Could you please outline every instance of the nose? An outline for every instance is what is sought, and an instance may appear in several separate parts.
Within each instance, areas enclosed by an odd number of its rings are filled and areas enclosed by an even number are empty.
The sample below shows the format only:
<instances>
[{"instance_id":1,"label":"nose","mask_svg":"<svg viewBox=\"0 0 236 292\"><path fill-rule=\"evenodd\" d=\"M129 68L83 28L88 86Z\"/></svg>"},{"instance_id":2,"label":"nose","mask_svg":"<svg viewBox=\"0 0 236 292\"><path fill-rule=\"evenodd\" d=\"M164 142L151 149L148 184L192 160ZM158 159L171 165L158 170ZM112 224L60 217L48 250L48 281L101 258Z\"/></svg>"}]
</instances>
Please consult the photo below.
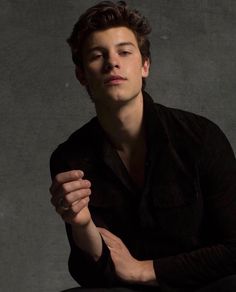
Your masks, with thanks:
<instances>
[{"instance_id":1,"label":"nose","mask_svg":"<svg viewBox=\"0 0 236 292\"><path fill-rule=\"evenodd\" d=\"M108 72L112 70L114 68L119 68L120 66L120 64L119 59L117 54L113 53L109 53L105 59L104 66L104 71Z\"/></svg>"}]
</instances>

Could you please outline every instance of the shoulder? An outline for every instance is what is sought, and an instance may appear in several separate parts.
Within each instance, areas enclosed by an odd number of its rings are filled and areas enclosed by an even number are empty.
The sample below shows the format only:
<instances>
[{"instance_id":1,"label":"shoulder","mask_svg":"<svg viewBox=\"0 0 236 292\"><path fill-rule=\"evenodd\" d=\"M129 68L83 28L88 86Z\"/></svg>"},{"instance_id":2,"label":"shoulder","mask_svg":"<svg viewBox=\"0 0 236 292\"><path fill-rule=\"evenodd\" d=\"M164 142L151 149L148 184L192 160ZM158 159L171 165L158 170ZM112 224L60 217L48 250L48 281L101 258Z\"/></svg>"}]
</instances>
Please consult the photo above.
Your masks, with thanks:
<instances>
[{"instance_id":1,"label":"shoulder","mask_svg":"<svg viewBox=\"0 0 236 292\"><path fill-rule=\"evenodd\" d=\"M155 107L160 116L160 118L173 145L180 149L185 149L184 153L186 156L189 152L197 154L202 155L206 158L206 156L211 156L213 159L220 156L227 157L233 161L235 160L234 156L234 152L232 147L228 139L225 134L219 126L214 122L203 116L190 112L178 109L167 107L159 104L155 104Z\"/></svg>"},{"instance_id":2,"label":"shoulder","mask_svg":"<svg viewBox=\"0 0 236 292\"><path fill-rule=\"evenodd\" d=\"M220 129L218 125L209 119L201 115L180 109L168 107L157 103L154 104L156 110L159 115L162 122L167 131L169 132L170 136L174 135L181 136L185 136L196 141L197 142L201 143L205 141L206 137L210 131L212 135L222 134L222 130Z\"/></svg>"},{"instance_id":3,"label":"shoulder","mask_svg":"<svg viewBox=\"0 0 236 292\"><path fill-rule=\"evenodd\" d=\"M144 91L144 104L147 110L148 115L152 114L154 108L154 115L153 123L155 121L158 123L162 124L164 128L168 135L172 136L172 134L185 135L189 135L199 139L204 136L208 127L219 127L215 123L211 121L207 118L201 115L184 110L170 107L154 102L151 96Z\"/></svg>"},{"instance_id":4,"label":"shoulder","mask_svg":"<svg viewBox=\"0 0 236 292\"><path fill-rule=\"evenodd\" d=\"M94 145L98 145L99 134L100 130L96 116L87 123L77 130L70 135L67 140L58 145L56 149L52 153L50 159L50 163L51 173L53 177L57 173L73 169L73 161L79 161L83 157L90 155L96 151Z\"/></svg>"},{"instance_id":5,"label":"shoulder","mask_svg":"<svg viewBox=\"0 0 236 292\"><path fill-rule=\"evenodd\" d=\"M212 121L205 117L201 115L188 111L183 110L181 109L169 107L156 103L155 102L155 107L157 111L165 121L166 122L175 122L178 124L176 125L181 125L187 127L194 127L199 128L206 127L210 124L214 124Z\"/></svg>"},{"instance_id":6,"label":"shoulder","mask_svg":"<svg viewBox=\"0 0 236 292\"><path fill-rule=\"evenodd\" d=\"M95 116L93 119L92 119L70 135L67 140L58 145L58 146L54 152L66 151L70 151L76 148L76 149L85 147L89 147L90 144L91 146L91 141L94 140L96 133L97 127L98 129L97 120Z\"/></svg>"}]
</instances>

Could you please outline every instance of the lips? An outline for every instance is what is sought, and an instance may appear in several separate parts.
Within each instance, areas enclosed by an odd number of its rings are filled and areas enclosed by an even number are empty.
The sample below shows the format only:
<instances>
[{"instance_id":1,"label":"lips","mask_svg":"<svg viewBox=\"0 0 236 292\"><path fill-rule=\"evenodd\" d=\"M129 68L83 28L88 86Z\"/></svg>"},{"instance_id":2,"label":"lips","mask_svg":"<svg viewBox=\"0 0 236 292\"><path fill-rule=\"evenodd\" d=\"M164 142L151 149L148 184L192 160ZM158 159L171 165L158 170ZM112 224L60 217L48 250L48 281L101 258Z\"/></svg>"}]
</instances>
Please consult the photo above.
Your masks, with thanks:
<instances>
[{"instance_id":1,"label":"lips","mask_svg":"<svg viewBox=\"0 0 236 292\"><path fill-rule=\"evenodd\" d=\"M112 83L119 83L119 81L122 81L127 80L127 79L119 75L113 75L111 76L110 76L106 78L105 78L104 82L105 84Z\"/></svg>"}]
</instances>

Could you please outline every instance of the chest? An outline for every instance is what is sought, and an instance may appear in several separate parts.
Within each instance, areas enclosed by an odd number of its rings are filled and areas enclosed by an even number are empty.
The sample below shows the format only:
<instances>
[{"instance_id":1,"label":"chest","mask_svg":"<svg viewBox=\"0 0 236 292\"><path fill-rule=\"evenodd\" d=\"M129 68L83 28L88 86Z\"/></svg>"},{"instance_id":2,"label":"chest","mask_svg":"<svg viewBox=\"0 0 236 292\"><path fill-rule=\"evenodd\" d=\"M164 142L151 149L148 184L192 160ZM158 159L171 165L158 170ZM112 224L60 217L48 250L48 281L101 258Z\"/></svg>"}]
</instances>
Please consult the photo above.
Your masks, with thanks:
<instances>
[{"instance_id":1,"label":"chest","mask_svg":"<svg viewBox=\"0 0 236 292\"><path fill-rule=\"evenodd\" d=\"M128 173L131 179L138 188L142 188L144 186L145 178L145 154L144 152L132 157L128 157L128 156L121 153L118 153L122 162Z\"/></svg>"}]
</instances>

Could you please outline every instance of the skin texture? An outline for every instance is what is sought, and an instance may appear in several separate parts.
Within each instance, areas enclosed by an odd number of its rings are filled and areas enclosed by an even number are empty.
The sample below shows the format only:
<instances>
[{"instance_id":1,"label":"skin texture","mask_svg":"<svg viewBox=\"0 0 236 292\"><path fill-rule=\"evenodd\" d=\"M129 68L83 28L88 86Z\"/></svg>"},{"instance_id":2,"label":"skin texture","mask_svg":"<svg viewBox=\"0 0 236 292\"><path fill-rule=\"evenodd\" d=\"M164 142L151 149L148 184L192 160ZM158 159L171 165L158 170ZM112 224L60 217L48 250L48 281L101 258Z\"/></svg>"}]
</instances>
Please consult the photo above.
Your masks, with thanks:
<instances>
[{"instance_id":1,"label":"skin texture","mask_svg":"<svg viewBox=\"0 0 236 292\"><path fill-rule=\"evenodd\" d=\"M110 251L111 255L116 271L117 276L126 281L130 283L138 283L142 284L157 285L157 281L154 281L155 275L153 268L153 263L151 260L147 261L138 261L132 256L127 248L120 238L115 235L107 230L103 228L98 228L98 229Z\"/></svg>"},{"instance_id":2,"label":"skin texture","mask_svg":"<svg viewBox=\"0 0 236 292\"><path fill-rule=\"evenodd\" d=\"M91 193L90 187L91 183L87 180L83 180L84 173L79 170L74 170L63 173L58 174L53 181L51 186L50 191L52 195L51 202L55 207L57 212L61 215L65 222L74 225L78 225L83 226L87 225L91 218L90 213L87 207ZM62 197L63 199L63 204L68 210L61 209L59 202Z\"/></svg>"},{"instance_id":3,"label":"skin texture","mask_svg":"<svg viewBox=\"0 0 236 292\"><path fill-rule=\"evenodd\" d=\"M100 106L104 108L121 106L126 102L142 94L140 90L142 86L142 77L147 77L149 70L149 63L147 60L143 63L140 51L135 36L132 31L125 27L118 28L111 28L103 31L99 31L92 33L85 43L83 52L84 70L82 71L78 68L78 78L82 84L88 87L96 107ZM106 82L107 79L113 75L119 75L124 79L119 82Z\"/></svg>"},{"instance_id":4,"label":"skin texture","mask_svg":"<svg viewBox=\"0 0 236 292\"><path fill-rule=\"evenodd\" d=\"M143 60L134 33L126 27L117 27L92 33L85 42L83 49L83 70L76 66L76 75L81 84L86 87L94 102L98 119L101 125L126 166L131 176L137 179L137 183L142 180L142 173L134 173L134 169L142 168L145 160L145 134L143 128L143 112L142 79L147 77L149 73L149 60ZM80 170L74 170L57 175L53 181L50 190L52 197L51 201L64 221L72 225L72 233L76 244L82 249L90 253L94 260L98 260L102 251L101 235L110 250L117 274L123 281L134 283L157 284L152 261L139 261L134 259L120 238L105 229L97 228L92 221L88 206L91 183L83 178L84 173ZM63 206L68 208L66 211Z\"/></svg>"}]
</instances>

